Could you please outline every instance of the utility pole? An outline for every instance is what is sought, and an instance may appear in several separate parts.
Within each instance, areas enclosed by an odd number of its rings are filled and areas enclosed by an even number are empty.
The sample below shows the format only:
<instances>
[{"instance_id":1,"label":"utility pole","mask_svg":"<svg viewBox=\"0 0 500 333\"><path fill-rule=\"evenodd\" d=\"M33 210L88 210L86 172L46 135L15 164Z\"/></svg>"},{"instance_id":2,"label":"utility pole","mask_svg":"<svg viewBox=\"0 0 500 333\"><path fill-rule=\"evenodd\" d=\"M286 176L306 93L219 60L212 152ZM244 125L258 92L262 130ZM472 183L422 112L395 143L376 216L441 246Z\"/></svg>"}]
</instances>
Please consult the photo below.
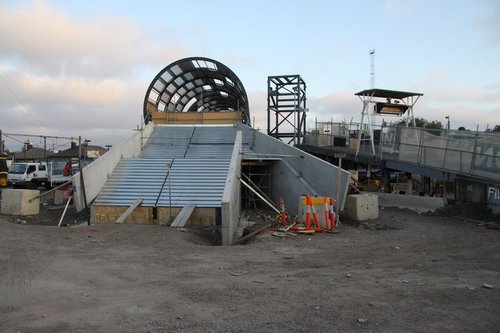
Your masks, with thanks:
<instances>
[{"instance_id":1,"label":"utility pole","mask_svg":"<svg viewBox=\"0 0 500 333\"><path fill-rule=\"evenodd\" d=\"M4 146L3 142L2 131L0 128L0 154L3 154L4 149L3 144Z\"/></svg>"},{"instance_id":2,"label":"utility pole","mask_svg":"<svg viewBox=\"0 0 500 333\"><path fill-rule=\"evenodd\" d=\"M371 89L374 89L375 87L375 49L371 49L369 52L370 56L370 83Z\"/></svg>"}]
</instances>

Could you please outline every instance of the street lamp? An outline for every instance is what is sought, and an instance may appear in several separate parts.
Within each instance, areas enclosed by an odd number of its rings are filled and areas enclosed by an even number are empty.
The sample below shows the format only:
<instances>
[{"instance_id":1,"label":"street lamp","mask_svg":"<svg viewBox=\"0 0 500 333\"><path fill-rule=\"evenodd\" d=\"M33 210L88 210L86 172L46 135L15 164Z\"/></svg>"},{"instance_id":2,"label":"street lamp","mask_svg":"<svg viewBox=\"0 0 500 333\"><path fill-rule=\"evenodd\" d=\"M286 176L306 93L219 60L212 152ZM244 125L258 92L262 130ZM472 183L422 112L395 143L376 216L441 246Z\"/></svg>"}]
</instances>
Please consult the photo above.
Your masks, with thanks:
<instances>
[{"instance_id":1,"label":"street lamp","mask_svg":"<svg viewBox=\"0 0 500 333\"><path fill-rule=\"evenodd\" d=\"M449 115L444 118L447 119L447 129L450 130L450 119Z\"/></svg>"}]
</instances>

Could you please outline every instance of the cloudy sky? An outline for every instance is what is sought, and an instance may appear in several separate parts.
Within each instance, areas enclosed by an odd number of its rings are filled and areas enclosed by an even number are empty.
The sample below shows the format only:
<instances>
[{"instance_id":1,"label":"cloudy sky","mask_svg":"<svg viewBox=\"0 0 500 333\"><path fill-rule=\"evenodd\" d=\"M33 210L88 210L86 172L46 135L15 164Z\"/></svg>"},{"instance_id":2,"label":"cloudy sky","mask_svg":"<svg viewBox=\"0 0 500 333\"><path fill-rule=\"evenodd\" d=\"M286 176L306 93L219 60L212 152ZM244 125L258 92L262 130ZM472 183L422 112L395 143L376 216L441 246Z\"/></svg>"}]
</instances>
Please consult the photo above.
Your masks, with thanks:
<instances>
[{"instance_id":1,"label":"cloudy sky","mask_svg":"<svg viewBox=\"0 0 500 333\"><path fill-rule=\"evenodd\" d=\"M250 111L256 127L266 130L266 106L267 76L299 73L307 85L308 127L313 126L314 120L325 121L360 120L361 103L354 93L370 87L370 49L375 49L375 87L424 93L415 108L415 116L443 122L449 114L452 128L485 129L500 123L500 2L496 0L369 0L348 1L318 0L231 1L227 0L197 1L128 1L112 0L90 1L18 1L0 0L0 128L3 132L67 137L81 136L99 145L117 144L132 134L132 130L140 123L145 92L154 76L167 65L183 57L204 56L222 62L234 71L245 87L250 100ZM7 147L13 150L21 149L23 138L16 137L16 141L8 138ZM65 145L65 140L51 139L48 144L55 147ZM34 145L41 145L41 138L33 136Z\"/></svg>"}]
</instances>

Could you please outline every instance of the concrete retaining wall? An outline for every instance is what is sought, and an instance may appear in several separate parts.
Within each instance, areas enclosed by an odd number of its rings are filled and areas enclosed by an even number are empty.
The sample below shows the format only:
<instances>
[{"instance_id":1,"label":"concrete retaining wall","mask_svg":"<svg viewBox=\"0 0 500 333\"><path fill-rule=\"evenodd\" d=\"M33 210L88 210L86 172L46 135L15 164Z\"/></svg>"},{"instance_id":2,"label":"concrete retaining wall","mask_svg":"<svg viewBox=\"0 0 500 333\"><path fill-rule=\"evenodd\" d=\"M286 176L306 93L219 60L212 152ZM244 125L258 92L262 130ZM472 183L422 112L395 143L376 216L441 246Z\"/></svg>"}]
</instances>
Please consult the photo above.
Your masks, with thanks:
<instances>
[{"instance_id":1,"label":"concrete retaining wall","mask_svg":"<svg viewBox=\"0 0 500 333\"><path fill-rule=\"evenodd\" d=\"M238 227L240 211L241 209L241 184L239 180L241 176L242 144L242 131L237 131L230 165L222 198L221 205L222 233L222 245L231 245Z\"/></svg>"},{"instance_id":2,"label":"concrete retaining wall","mask_svg":"<svg viewBox=\"0 0 500 333\"><path fill-rule=\"evenodd\" d=\"M89 204L94 200L101 190L107 179L121 159L135 157L140 154L142 148L151 134L154 128L154 124L150 123L144 127L144 130L135 132L131 137L112 149L82 170L87 204ZM76 210L80 211L85 208L84 198L81 183L81 175L78 173L72 177L73 185L73 198Z\"/></svg>"},{"instance_id":3,"label":"concrete retaining wall","mask_svg":"<svg viewBox=\"0 0 500 333\"><path fill-rule=\"evenodd\" d=\"M287 212L292 215L296 215L299 213L298 198L308 193L314 196L327 196L335 198L340 204L340 209L343 209L348 189L348 184L350 175L348 171L341 170L340 177L340 195L337 199L337 167L316 157L248 127L244 125L239 125L244 131L245 140L252 146L254 151L259 154L266 154L282 156L282 160L276 163L271 172L272 190L271 197L276 205L278 205L280 196L284 198Z\"/></svg>"},{"instance_id":4,"label":"concrete retaining wall","mask_svg":"<svg viewBox=\"0 0 500 333\"><path fill-rule=\"evenodd\" d=\"M447 200L445 198L431 197L408 195L402 195L389 193L373 192L362 192L368 194L373 194L378 196L379 207L390 207L407 208L419 212L426 212L433 211L439 208L443 207L447 204Z\"/></svg>"},{"instance_id":5,"label":"concrete retaining wall","mask_svg":"<svg viewBox=\"0 0 500 333\"><path fill-rule=\"evenodd\" d=\"M472 202L480 204L486 204L493 214L500 214L500 183L484 182L468 178L460 177L456 179L456 200L460 202Z\"/></svg>"}]
</instances>

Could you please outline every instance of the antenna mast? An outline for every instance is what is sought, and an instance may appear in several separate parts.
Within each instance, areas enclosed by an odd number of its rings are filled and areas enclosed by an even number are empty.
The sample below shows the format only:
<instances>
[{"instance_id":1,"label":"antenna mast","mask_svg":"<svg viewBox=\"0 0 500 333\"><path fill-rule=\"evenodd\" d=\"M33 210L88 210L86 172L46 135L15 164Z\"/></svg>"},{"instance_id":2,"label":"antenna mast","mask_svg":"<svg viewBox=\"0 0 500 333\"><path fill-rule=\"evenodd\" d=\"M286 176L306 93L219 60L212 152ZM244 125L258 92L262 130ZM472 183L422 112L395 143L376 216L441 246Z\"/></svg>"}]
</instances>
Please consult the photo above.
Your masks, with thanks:
<instances>
[{"instance_id":1,"label":"antenna mast","mask_svg":"<svg viewBox=\"0 0 500 333\"><path fill-rule=\"evenodd\" d=\"M375 49L371 49L369 52L370 56L370 77L371 89L374 89L375 87Z\"/></svg>"}]
</instances>

